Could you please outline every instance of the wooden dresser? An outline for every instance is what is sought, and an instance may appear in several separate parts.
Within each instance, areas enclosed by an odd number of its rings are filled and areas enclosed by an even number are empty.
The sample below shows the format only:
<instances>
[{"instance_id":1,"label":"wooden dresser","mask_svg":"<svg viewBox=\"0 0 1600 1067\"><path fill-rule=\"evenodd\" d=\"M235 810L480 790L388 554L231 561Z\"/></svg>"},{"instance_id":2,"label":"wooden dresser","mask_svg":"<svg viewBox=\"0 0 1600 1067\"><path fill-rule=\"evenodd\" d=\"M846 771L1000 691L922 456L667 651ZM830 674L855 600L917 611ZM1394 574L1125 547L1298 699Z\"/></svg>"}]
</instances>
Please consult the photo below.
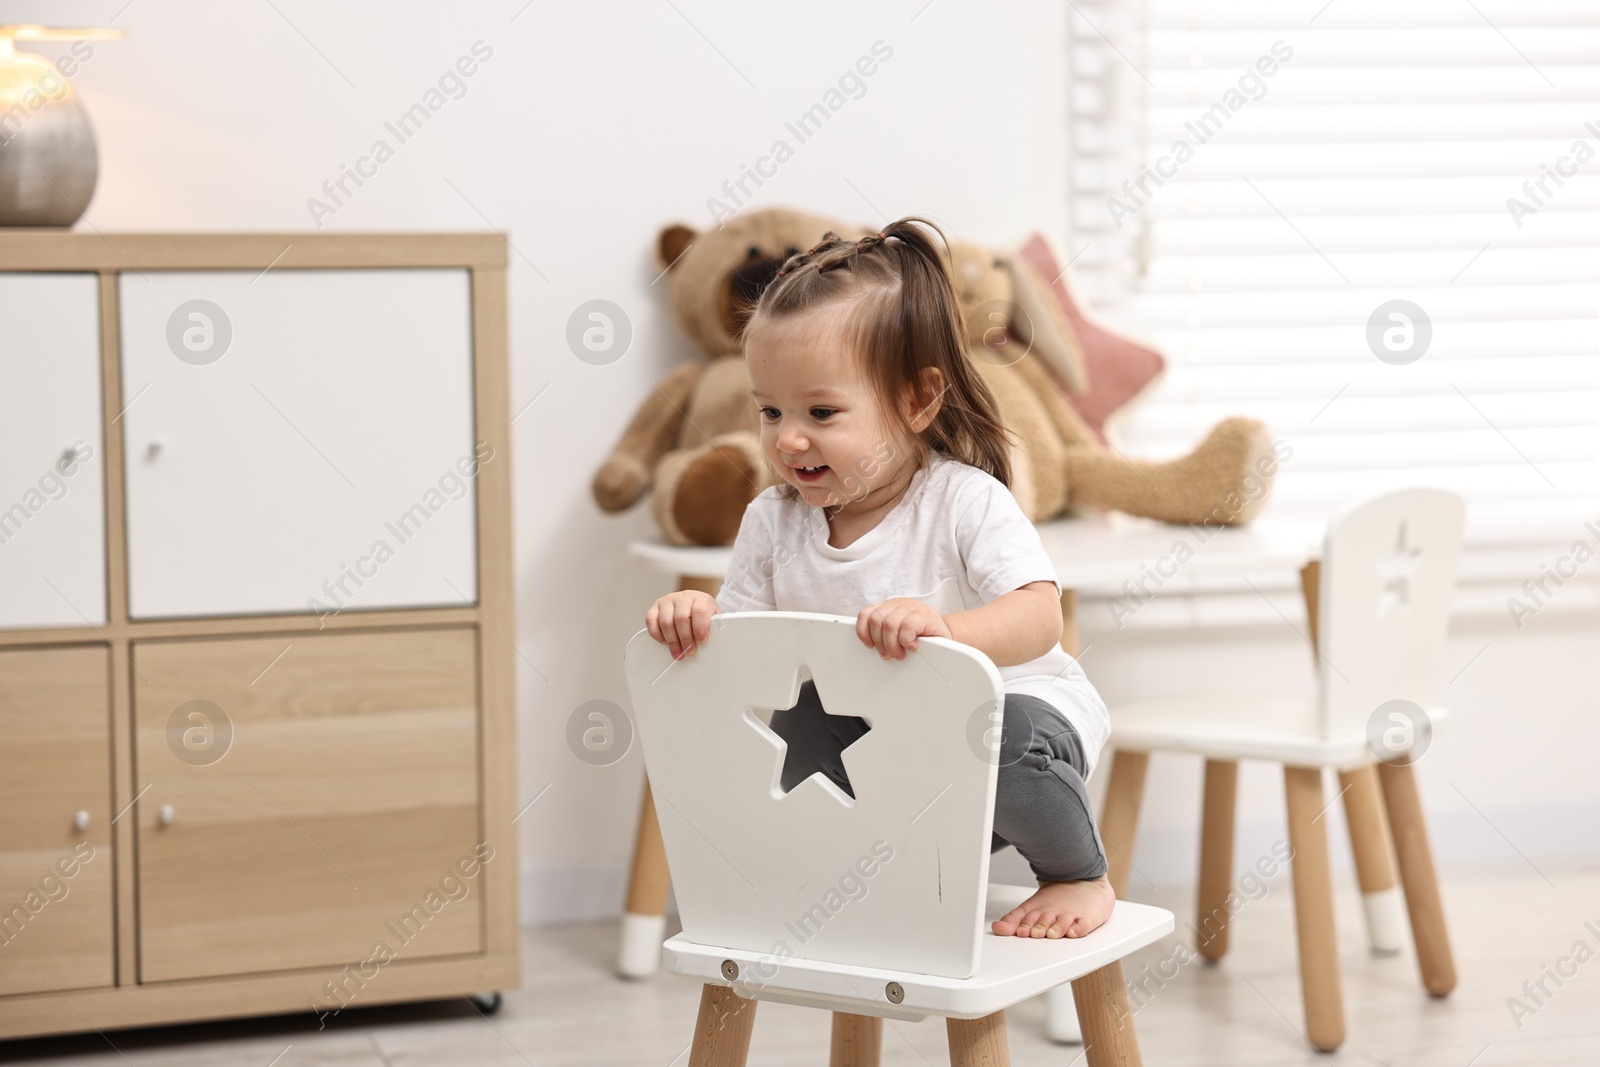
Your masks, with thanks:
<instances>
[{"instance_id":1,"label":"wooden dresser","mask_svg":"<svg viewBox=\"0 0 1600 1067\"><path fill-rule=\"evenodd\" d=\"M515 689L505 243L500 235L150 235L0 231L0 889L0 1038L279 1012L316 1012L330 1026L344 1006L487 994L521 984L517 908Z\"/></svg>"}]
</instances>

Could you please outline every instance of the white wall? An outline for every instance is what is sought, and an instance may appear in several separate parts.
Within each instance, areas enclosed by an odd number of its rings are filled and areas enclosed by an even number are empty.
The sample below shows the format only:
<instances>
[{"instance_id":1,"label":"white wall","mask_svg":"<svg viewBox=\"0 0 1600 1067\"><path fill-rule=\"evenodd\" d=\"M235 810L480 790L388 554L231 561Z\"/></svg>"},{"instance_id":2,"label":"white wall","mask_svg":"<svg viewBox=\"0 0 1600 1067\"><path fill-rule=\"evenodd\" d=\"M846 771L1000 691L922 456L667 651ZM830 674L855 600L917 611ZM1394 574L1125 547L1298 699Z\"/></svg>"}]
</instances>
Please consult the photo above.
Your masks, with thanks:
<instances>
[{"instance_id":1,"label":"white wall","mask_svg":"<svg viewBox=\"0 0 1600 1067\"><path fill-rule=\"evenodd\" d=\"M523 798L542 795L522 819L527 921L612 914L619 905L643 770L637 751L609 768L584 765L565 746L566 719L579 704L598 697L627 705L620 655L648 604L669 586L623 556L626 541L654 532L644 507L620 518L599 514L587 490L594 470L653 381L691 353L670 318L651 257L653 234L668 221L709 225L706 204L880 39L894 55L755 197L755 205L793 205L863 224L923 212L967 238L1008 243L1037 228L1060 238L1065 225L1064 24L1060 5L911 0L890 6L836 3L761 8L696 0L622 5L309 3L220 5L191 0L101 0L64 5L35 0L0 0L0 22L117 23L128 39L97 46L75 79L99 131L102 184L80 229L141 230L455 230L498 227L511 237L512 411L539 397L514 425ZM1594 841L1599 792L1586 768L1595 744L1593 631L1540 621L1495 643L1451 691L1463 721L1428 760L1424 778L1442 849L1520 863L1463 800L1459 788L1527 851ZM1231 634L1177 640L1109 634L1084 662L1110 699L1188 678L1226 680L1244 670L1302 677L1306 658L1292 635ZM407 109L480 40L494 52L427 124L330 216L315 220L306 202L387 134L383 124ZM1153 877L1187 876L1197 783L1195 767L1157 760L1138 864ZM612 299L630 315L636 338L625 358L600 368L578 361L564 344L566 318L580 302ZM1246 772L1242 854L1281 817L1276 782ZM1450 664L1463 664L1489 636L1465 632L1452 643Z\"/></svg>"}]
</instances>

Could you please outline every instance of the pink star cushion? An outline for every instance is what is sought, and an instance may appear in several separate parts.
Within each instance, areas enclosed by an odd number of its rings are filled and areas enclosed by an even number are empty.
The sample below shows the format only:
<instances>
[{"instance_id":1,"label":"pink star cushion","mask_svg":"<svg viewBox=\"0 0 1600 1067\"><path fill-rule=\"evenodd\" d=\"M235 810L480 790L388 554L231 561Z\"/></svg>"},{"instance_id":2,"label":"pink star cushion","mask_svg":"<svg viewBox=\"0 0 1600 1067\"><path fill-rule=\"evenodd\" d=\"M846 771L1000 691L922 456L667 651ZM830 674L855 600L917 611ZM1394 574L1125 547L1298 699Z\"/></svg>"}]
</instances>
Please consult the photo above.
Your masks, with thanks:
<instances>
[{"instance_id":1,"label":"pink star cushion","mask_svg":"<svg viewBox=\"0 0 1600 1067\"><path fill-rule=\"evenodd\" d=\"M1111 332L1088 318L1071 291L1065 275L1045 238L1035 232L1019 250L1018 258L1037 273L1041 281L1046 283L1076 335L1082 352L1088 385L1087 392L1074 392L1058 381L1057 385L1072 403L1104 444L1106 422L1141 393L1165 371L1166 361L1158 351L1138 342Z\"/></svg>"}]
</instances>

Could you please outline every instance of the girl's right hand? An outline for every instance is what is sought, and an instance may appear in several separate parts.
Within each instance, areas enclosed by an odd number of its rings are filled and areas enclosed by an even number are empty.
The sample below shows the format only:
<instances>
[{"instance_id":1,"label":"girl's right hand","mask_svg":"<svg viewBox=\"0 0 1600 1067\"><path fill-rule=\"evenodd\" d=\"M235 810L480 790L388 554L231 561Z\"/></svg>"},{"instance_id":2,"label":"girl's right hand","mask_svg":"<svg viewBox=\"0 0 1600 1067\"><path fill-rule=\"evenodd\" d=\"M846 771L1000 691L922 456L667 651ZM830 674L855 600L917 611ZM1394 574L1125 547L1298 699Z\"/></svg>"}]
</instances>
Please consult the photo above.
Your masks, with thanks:
<instances>
[{"instance_id":1,"label":"girl's right hand","mask_svg":"<svg viewBox=\"0 0 1600 1067\"><path fill-rule=\"evenodd\" d=\"M681 590L662 597L647 611L646 624L650 634L655 640L667 644L674 660L693 654L698 644L709 639L711 616L721 613L715 598L706 592L695 590Z\"/></svg>"}]
</instances>

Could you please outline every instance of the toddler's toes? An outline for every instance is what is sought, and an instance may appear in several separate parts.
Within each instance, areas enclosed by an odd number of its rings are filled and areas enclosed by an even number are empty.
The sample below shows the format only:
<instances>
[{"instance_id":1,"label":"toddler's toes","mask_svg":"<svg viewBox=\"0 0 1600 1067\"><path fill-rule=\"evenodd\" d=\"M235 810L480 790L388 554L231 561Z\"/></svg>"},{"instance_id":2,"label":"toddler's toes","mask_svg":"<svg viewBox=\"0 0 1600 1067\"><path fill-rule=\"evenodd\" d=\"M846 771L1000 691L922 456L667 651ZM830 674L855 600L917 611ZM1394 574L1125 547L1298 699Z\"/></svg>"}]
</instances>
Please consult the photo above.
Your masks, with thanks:
<instances>
[{"instance_id":1,"label":"toddler's toes","mask_svg":"<svg viewBox=\"0 0 1600 1067\"><path fill-rule=\"evenodd\" d=\"M1020 907L1013 910L994 922L992 929L997 936L1012 936L1018 933L1018 921L1024 913Z\"/></svg>"}]
</instances>

